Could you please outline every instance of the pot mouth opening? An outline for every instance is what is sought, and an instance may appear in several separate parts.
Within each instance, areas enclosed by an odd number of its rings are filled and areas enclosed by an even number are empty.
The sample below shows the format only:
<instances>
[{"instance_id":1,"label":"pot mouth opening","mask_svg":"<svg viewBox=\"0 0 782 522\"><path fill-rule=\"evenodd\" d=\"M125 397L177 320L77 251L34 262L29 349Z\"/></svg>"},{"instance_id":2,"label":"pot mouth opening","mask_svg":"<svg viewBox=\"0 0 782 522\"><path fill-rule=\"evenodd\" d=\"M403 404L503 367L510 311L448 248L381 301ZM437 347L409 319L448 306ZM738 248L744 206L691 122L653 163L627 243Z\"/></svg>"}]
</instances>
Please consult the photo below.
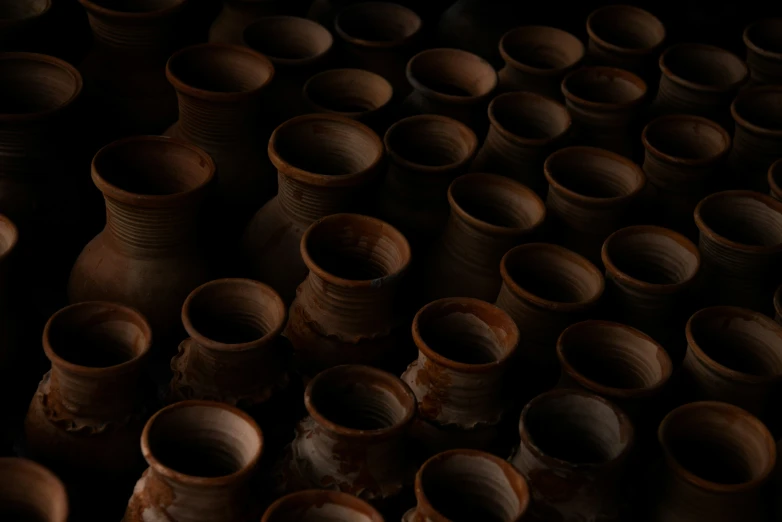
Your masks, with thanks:
<instances>
[{"instance_id":1,"label":"pot mouth opening","mask_svg":"<svg viewBox=\"0 0 782 522\"><path fill-rule=\"evenodd\" d=\"M337 16L335 20L335 28L342 38L348 41L385 45L402 43L420 31L422 22L419 16L413 11L401 5L389 2L366 2L345 7Z\"/></svg>"},{"instance_id":2,"label":"pot mouth opening","mask_svg":"<svg viewBox=\"0 0 782 522\"><path fill-rule=\"evenodd\" d=\"M473 131L463 124L447 117L427 115L406 118L394 124L385 135L385 145L390 155L408 164L425 168L451 169L466 163L474 156L479 141Z\"/></svg>"},{"instance_id":3,"label":"pot mouth opening","mask_svg":"<svg viewBox=\"0 0 782 522\"><path fill-rule=\"evenodd\" d=\"M592 38L620 50L635 51L650 51L662 44L666 36L665 27L659 19L649 12L638 7L623 5L612 5L598 9L591 14L587 21L587 27Z\"/></svg>"},{"instance_id":4,"label":"pot mouth opening","mask_svg":"<svg viewBox=\"0 0 782 522\"><path fill-rule=\"evenodd\" d=\"M323 490L306 490L290 494L280 499L270 506L261 522L373 522L383 522L383 518L376 509L366 502L352 495L342 492Z\"/></svg>"},{"instance_id":5,"label":"pot mouth opening","mask_svg":"<svg viewBox=\"0 0 782 522\"><path fill-rule=\"evenodd\" d=\"M645 179L641 169L629 160L612 152L590 147L567 147L554 153L545 161L544 170L550 180L575 196L599 200L606 200L629 197L639 192L643 187Z\"/></svg>"},{"instance_id":6,"label":"pot mouth opening","mask_svg":"<svg viewBox=\"0 0 782 522\"><path fill-rule=\"evenodd\" d=\"M608 67L585 67L569 73L563 81L562 86L563 93L570 99L580 100L594 104L623 105L632 105L638 103L646 95L647 87L644 81L639 77L625 70Z\"/></svg>"},{"instance_id":7,"label":"pot mouth opening","mask_svg":"<svg viewBox=\"0 0 782 522\"><path fill-rule=\"evenodd\" d=\"M8 1L0 2L0 20L6 21L9 20L22 20L36 17L41 15L48 11L51 6L51 0L12 0Z\"/></svg>"},{"instance_id":8,"label":"pot mouth opening","mask_svg":"<svg viewBox=\"0 0 782 522\"><path fill-rule=\"evenodd\" d=\"M748 192L732 192L728 191L712 195L701 201L696 210L696 221L726 240L746 247L757 248L779 247L782 243L782 204L769 196Z\"/></svg>"},{"instance_id":9,"label":"pot mouth opening","mask_svg":"<svg viewBox=\"0 0 782 522\"><path fill-rule=\"evenodd\" d=\"M333 38L328 30L321 25L308 19L290 16L271 16L259 18L246 27L243 33L243 40L248 47L268 57L275 63L282 62L287 64L308 63L325 55L331 48L333 44Z\"/></svg>"},{"instance_id":10,"label":"pot mouth opening","mask_svg":"<svg viewBox=\"0 0 782 522\"><path fill-rule=\"evenodd\" d=\"M743 61L732 53L716 46L701 44L678 44L666 50L660 57L660 65L662 70L668 74L697 86L712 89L723 90L732 88L742 83L746 78L748 71Z\"/></svg>"},{"instance_id":11,"label":"pot mouth opening","mask_svg":"<svg viewBox=\"0 0 782 522\"><path fill-rule=\"evenodd\" d=\"M0 213L0 260L4 259L15 247L18 241L18 230L12 221Z\"/></svg>"},{"instance_id":12,"label":"pot mouth opening","mask_svg":"<svg viewBox=\"0 0 782 522\"><path fill-rule=\"evenodd\" d=\"M546 212L544 203L534 192L522 184L510 179L489 174L466 174L453 181L449 189L449 198L454 205L472 219L496 227L519 231L531 231L543 222Z\"/></svg>"},{"instance_id":13,"label":"pot mouth opening","mask_svg":"<svg viewBox=\"0 0 782 522\"><path fill-rule=\"evenodd\" d=\"M744 35L744 40L746 45L758 52L777 55L782 54L782 18L772 18L761 20L749 25L746 29Z\"/></svg>"},{"instance_id":14,"label":"pot mouth opening","mask_svg":"<svg viewBox=\"0 0 782 522\"><path fill-rule=\"evenodd\" d=\"M483 59L473 54L463 50L442 48L423 51L412 58L407 64L407 77L413 87L440 96L462 101L487 96L494 91L498 81L497 74L493 67Z\"/></svg>"},{"instance_id":15,"label":"pot mouth opening","mask_svg":"<svg viewBox=\"0 0 782 522\"><path fill-rule=\"evenodd\" d=\"M769 87L760 87L750 88L738 95L733 102L731 109L737 124L746 126L755 131L778 134L782 134L782 87L767 86Z\"/></svg>"},{"instance_id":16,"label":"pot mouth opening","mask_svg":"<svg viewBox=\"0 0 782 522\"><path fill-rule=\"evenodd\" d=\"M530 92L515 92L499 95L489 105L489 117L495 124L515 137L528 141L547 142L564 135L571 126L571 118L565 106L551 99Z\"/></svg>"},{"instance_id":17,"label":"pot mouth opening","mask_svg":"<svg viewBox=\"0 0 782 522\"><path fill-rule=\"evenodd\" d=\"M731 144L730 135L717 124L707 119L694 116L677 115L669 117L664 116L654 120L647 125L643 132L643 139L647 145L660 154L679 160L685 160L690 162L715 160L725 154L730 148Z\"/></svg>"},{"instance_id":18,"label":"pot mouth opening","mask_svg":"<svg viewBox=\"0 0 782 522\"><path fill-rule=\"evenodd\" d=\"M212 93L228 94L247 93L258 91L270 82L274 74L273 64L267 59L256 53L241 47L215 44L202 44L186 48L174 54L167 63L167 71L175 80L191 88Z\"/></svg>"},{"instance_id":19,"label":"pot mouth opening","mask_svg":"<svg viewBox=\"0 0 782 522\"><path fill-rule=\"evenodd\" d=\"M29 116L46 114L61 109L72 102L82 90L82 79L78 72L66 63L51 57L27 53L2 53L0 57L0 74L3 80L0 90L0 113L4 116Z\"/></svg>"},{"instance_id":20,"label":"pot mouth opening","mask_svg":"<svg viewBox=\"0 0 782 522\"><path fill-rule=\"evenodd\" d=\"M68 517L68 499L64 485L53 473L44 467L32 461L22 458L6 457L0 459L0 507L0 511L3 516L3 520L18 521L65 522Z\"/></svg>"},{"instance_id":21,"label":"pot mouth opening","mask_svg":"<svg viewBox=\"0 0 782 522\"><path fill-rule=\"evenodd\" d=\"M581 61L585 52L584 46L578 38L567 32L553 27L541 26L527 26L514 29L505 34L500 42L500 50L506 60L510 61L511 65L547 71L553 71L571 68Z\"/></svg>"},{"instance_id":22,"label":"pot mouth opening","mask_svg":"<svg viewBox=\"0 0 782 522\"><path fill-rule=\"evenodd\" d=\"M335 69L316 74L309 79L304 86L303 91L304 96L314 105L326 111L344 114L360 114L375 111L387 105L393 97L393 89L390 83L381 76L371 72L359 69Z\"/></svg>"},{"instance_id":23,"label":"pot mouth opening","mask_svg":"<svg viewBox=\"0 0 782 522\"><path fill-rule=\"evenodd\" d=\"M180 6L186 2L186 0L79 0L85 2L104 10L122 13L144 14L170 10Z\"/></svg>"}]
</instances>

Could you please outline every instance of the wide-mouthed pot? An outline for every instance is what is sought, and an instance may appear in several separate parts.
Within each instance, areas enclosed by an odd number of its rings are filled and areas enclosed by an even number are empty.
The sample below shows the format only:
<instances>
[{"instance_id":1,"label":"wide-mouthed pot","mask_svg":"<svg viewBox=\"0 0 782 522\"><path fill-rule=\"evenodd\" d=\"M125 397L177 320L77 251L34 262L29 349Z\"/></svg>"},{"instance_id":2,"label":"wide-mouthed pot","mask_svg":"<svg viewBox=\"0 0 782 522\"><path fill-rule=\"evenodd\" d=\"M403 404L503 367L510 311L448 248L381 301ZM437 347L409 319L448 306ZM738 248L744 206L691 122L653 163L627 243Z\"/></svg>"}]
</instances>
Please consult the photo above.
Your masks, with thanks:
<instances>
[{"instance_id":1,"label":"wide-mouthed pot","mask_svg":"<svg viewBox=\"0 0 782 522\"><path fill-rule=\"evenodd\" d=\"M765 18L748 25L743 32L743 41L746 48L746 61L750 71L750 84L769 85L782 83L782 39L780 35L782 31L782 18Z\"/></svg>"},{"instance_id":2,"label":"wide-mouthed pot","mask_svg":"<svg viewBox=\"0 0 782 522\"><path fill-rule=\"evenodd\" d=\"M52 472L38 464L26 458L0 458L0 514L4 520L11 522L16 521L51 522L67 522L69 513L69 505L65 486Z\"/></svg>"}]
</instances>

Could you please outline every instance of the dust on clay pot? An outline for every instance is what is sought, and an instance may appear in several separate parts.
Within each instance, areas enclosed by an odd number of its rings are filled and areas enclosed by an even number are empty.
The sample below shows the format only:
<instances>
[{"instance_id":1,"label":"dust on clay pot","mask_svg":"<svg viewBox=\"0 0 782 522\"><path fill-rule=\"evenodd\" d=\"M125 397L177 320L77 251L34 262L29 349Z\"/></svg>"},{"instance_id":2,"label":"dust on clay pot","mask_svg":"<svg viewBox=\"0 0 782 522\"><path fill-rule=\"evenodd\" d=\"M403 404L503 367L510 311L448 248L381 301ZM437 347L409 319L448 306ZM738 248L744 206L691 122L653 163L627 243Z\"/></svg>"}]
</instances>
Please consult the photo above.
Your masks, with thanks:
<instances>
[{"instance_id":1,"label":"dust on clay pot","mask_svg":"<svg viewBox=\"0 0 782 522\"><path fill-rule=\"evenodd\" d=\"M782 159L776 161L769 167L768 178L768 183L771 189L771 195L778 200L782 200Z\"/></svg>"},{"instance_id":2,"label":"dust on clay pot","mask_svg":"<svg viewBox=\"0 0 782 522\"><path fill-rule=\"evenodd\" d=\"M425 462L416 475L416 489L417 506L405 514L402 522L448 522L452 520L475 520L505 522L518 522L523 519L530 505L530 491L526 480L507 462L491 454L469 449L455 449L438 454Z\"/></svg>"},{"instance_id":3,"label":"dust on clay pot","mask_svg":"<svg viewBox=\"0 0 782 522\"><path fill-rule=\"evenodd\" d=\"M137 483L128 504L123 522L147 522L150 518L175 522L250 522L260 519L261 509L252 482L264 445L263 435L253 420L241 410L221 403L205 401L184 401L159 410L147 423L141 437L141 451L149 466Z\"/></svg>"},{"instance_id":4,"label":"dust on clay pot","mask_svg":"<svg viewBox=\"0 0 782 522\"><path fill-rule=\"evenodd\" d=\"M255 20L264 16L287 15L303 15L308 2L301 0L223 0L222 9L212 24L209 30L209 42L219 43L240 44L242 40L242 34L245 28Z\"/></svg>"},{"instance_id":5,"label":"dust on clay pot","mask_svg":"<svg viewBox=\"0 0 782 522\"><path fill-rule=\"evenodd\" d=\"M658 438L664 453L664 467L661 478L656 479L658 493L652 497L650 505L650 519L654 522L668 522L672 521L693 522L707 520L718 522L758 522L768 520L762 489L764 484L773 472L777 458L775 442L768 430L758 419L739 407L719 402L695 402L679 407L668 414L659 427Z\"/></svg>"},{"instance_id":6,"label":"dust on clay pot","mask_svg":"<svg viewBox=\"0 0 782 522\"><path fill-rule=\"evenodd\" d=\"M353 522L384 522L383 518L379 512L368 503L350 494L334 491L312 489L289 494L273 503L266 511L261 522L334 522L338 521Z\"/></svg>"},{"instance_id":7,"label":"dust on clay pot","mask_svg":"<svg viewBox=\"0 0 782 522\"><path fill-rule=\"evenodd\" d=\"M401 319L397 314L394 302L399 284L407 269L411 259L410 245L398 230L376 218L354 214L334 214L313 223L301 238L301 255L310 273L299 287L290 309L290 317L284 333L293 346L298 371L307 376L312 376L327 368L342 364L366 364L381 367L395 364L400 356Z\"/></svg>"},{"instance_id":8,"label":"dust on clay pot","mask_svg":"<svg viewBox=\"0 0 782 522\"><path fill-rule=\"evenodd\" d=\"M634 427L626 414L610 402L596 395L578 390L557 389L540 395L524 406L519 425L521 443L510 461L528 481L532 496L530 514L543 520L559 520L566 522L617 520L620 498L620 492L626 461L634 440Z\"/></svg>"},{"instance_id":9,"label":"dust on clay pot","mask_svg":"<svg viewBox=\"0 0 782 522\"><path fill-rule=\"evenodd\" d=\"M9 521L66 522L69 514L69 504L65 488L61 481L50 471L44 467L30 460L19 458L0 458L0 518Z\"/></svg>"},{"instance_id":10,"label":"dust on clay pot","mask_svg":"<svg viewBox=\"0 0 782 522\"><path fill-rule=\"evenodd\" d=\"M4 50L19 49L30 50L30 47L38 48L42 46L47 40L42 33L42 29L48 14L52 6L52 0L11 0L0 3L0 41L3 45ZM32 38L44 39L44 41L36 41Z\"/></svg>"},{"instance_id":11,"label":"dust on clay pot","mask_svg":"<svg viewBox=\"0 0 782 522\"><path fill-rule=\"evenodd\" d=\"M242 246L247 272L253 278L270 285L289 303L294 299L297 286L306 278L308 271L300 252L302 234L314 222L328 215L356 210L362 207L369 184L376 178L383 155L383 144L375 133L365 125L342 116L327 114L312 114L294 118L279 126L272 135L268 145L268 155L277 168L279 189L277 196L260 208L245 229Z\"/></svg>"},{"instance_id":12,"label":"dust on clay pot","mask_svg":"<svg viewBox=\"0 0 782 522\"><path fill-rule=\"evenodd\" d=\"M513 92L499 95L489 104L488 113L490 128L484 143L470 167L471 172L488 172L500 174L519 181L536 191L540 196L545 196L547 185L543 172L543 165L546 158L556 149L563 146L571 128L571 117L563 105L547 97L529 92Z\"/></svg>"},{"instance_id":13,"label":"dust on clay pot","mask_svg":"<svg viewBox=\"0 0 782 522\"><path fill-rule=\"evenodd\" d=\"M765 85L782 83L782 40L780 36L782 32L782 18L766 18L750 24L743 31L743 41L746 48L746 62L749 68L751 84Z\"/></svg>"},{"instance_id":14,"label":"dust on clay pot","mask_svg":"<svg viewBox=\"0 0 782 522\"><path fill-rule=\"evenodd\" d=\"M513 29L505 34L500 41L499 50L505 63L504 67L498 71L499 84L497 89L501 92L520 91L533 92L560 101L562 100L561 81L567 73L579 66L584 56L584 46L578 38L567 32L553 27L539 26L524 26Z\"/></svg>"}]
</instances>

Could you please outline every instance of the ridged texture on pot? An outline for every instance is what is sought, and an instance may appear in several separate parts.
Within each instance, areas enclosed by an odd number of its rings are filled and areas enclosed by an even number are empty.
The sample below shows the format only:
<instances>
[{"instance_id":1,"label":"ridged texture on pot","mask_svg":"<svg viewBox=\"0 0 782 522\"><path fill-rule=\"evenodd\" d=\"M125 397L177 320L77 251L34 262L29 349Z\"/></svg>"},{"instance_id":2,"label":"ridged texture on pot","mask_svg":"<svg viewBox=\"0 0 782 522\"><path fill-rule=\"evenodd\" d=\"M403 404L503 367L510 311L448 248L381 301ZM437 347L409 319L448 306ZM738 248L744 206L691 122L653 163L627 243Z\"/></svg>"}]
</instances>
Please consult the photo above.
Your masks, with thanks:
<instances>
[{"instance_id":1,"label":"ridged texture on pot","mask_svg":"<svg viewBox=\"0 0 782 522\"><path fill-rule=\"evenodd\" d=\"M382 515L368 503L350 494L334 491L312 489L289 494L275 502L266 511L261 522L339 522L384 522Z\"/></svg>"},{"instance_id":2,"label":"ridged texture on pot","mask_svg":"<svg viewBox=\"0 0 782 522\"><path fill-rule=\"evenodd\" d=\"M782 90L782 86L763 86L749 88L742 90L731 105L731 113L736 125L729 160L733 173L735 185L761 192L768 192L768 172L770 167L782 154Z\"/></svg>"},{"instance_id":3,"label":"ridged texture on pot","mask_svg":"<svg viewBox=\"0 0 782 522\"><path fill-rule=\"evenodd\" d=\"M212 24L209 31L209 42L236 44L242 43L242 34L245 28L256 19L266 16L285 15L291 15L302 16L306 8L306 1L296 0L224 0L222 9Z\"/></svg>"},{"instance_id":4,"label":"ridged texture on pot","mask_svg":"<svg viewBox=\"0 0 782 522\"><path fill-rule=\"evenodd\" d=\"M757 21L747 26L743 34L743 40L746 47L746 61L750 71L752 84L765 85L782 83L782 43L779 38L782 31L782 19L776 18L770 18Z\"/></svg>"},{"instance_id":5,"label":"ridged texture on pot","mask_svg":"<svg viewBox=\"0 0 782 522\"><path fill-rule=\"evenodd\" d=\"M0 512L12 520L31 520L43 522L66 522L69 514L69 506L66 490L62 483L52 472L40 465L30 460L19 458L0 458Z\"/></svg>"}]
</instances>

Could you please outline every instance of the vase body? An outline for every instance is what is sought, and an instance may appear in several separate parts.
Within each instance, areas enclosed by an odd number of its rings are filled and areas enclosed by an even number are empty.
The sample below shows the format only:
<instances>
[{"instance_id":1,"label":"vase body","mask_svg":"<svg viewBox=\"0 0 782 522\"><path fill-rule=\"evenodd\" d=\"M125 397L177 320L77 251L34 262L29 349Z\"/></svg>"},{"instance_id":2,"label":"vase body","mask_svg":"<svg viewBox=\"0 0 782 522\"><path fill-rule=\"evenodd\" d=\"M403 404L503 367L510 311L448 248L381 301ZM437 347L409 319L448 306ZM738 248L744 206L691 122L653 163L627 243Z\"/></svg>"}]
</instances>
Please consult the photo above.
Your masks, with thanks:
<instances>
[{"instance_id":1,"label":"vase body","mask_svg":"<svg viewBox=\"0 0 782 522\"><path fill-rule=\"evenodd\" d=\"M40 465L30 460L19 458L0 458L0 513L5 520L32 520L44 522L67 522L69 514L68 499L64 485L52 472Z\"/></svg>"},{"instance_id":2,"label":"vase body","mask_svg":"<svg viewBox=\"0 0 782 522\"><path fill-rule=\"evenodd\" d=\"M266 511L261 522L289 522L295 520L300 520L304 522L327 522L335 517L339 517L344 520L359 520L363 522L384 522L382 515L368 503L350 494L333 491L312 489L289 494L275 502Z\"/></svg>"},{"instance_id":3,"label":"vase body","mask_svg":"<svg viewBox=\"0 0 782 522\"><path fill-rule=\"evenodd\" d=\"M782 133L779 129L780 122L770 109L782 100L782 86L762 86L743 89L730 106L735 125L735 131L729 160L735 181L734 185L765 193L769 192L768 177L769 168L779 157L779 150L782 145Z\"/></svg>"},{"instance_id":4,"label":"vase body","mask_svg":"<svg viewBox=\"0 0 782 522\"><path fill-rule=\"evenodd\" d=\"M245 28L256 19L266 16L287 15L302 16L306 8L305 3L300 0L289 1L276 0L224 0L222 9L212 24L209 31L209 42L216 43L242 44L242 34Z\"/></svg>"},{"instance_id":5,"label":"vase body","mask_svg":"<svg viewBox=\"0 0 782 522\"><path fill-rule=\"evenodd\" d=\"M779 19L769 18L752 23L745 28L743 35L743 40L746 47L746 60L750 73L750 84L755 85L773 85L782 83L782 55L779 51L778 36L782 26Z\"/></svg>"}]
</instances>

